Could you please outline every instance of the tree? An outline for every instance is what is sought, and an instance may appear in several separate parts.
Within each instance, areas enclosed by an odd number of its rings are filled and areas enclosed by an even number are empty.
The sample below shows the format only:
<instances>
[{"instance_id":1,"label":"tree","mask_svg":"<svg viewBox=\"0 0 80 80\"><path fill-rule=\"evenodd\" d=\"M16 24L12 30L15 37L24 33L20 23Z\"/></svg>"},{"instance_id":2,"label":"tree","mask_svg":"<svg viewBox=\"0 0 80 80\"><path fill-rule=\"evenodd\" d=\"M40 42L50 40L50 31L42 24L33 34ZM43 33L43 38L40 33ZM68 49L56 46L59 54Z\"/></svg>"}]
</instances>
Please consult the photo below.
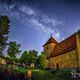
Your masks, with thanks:
<instances>
[{"instance_id":1,"label":"tree","mask_svg":"<svg viewBox=\"0 0 80 80\"><path fill-rule=\"evenodd\" d=\"M0 55L2 55L2 52L5 48L7 44L8 35L9 31L9 24L10 22L8 17L6 16L0 16Z\"/></svg>"},{"instance_id":2,"label":"tree","mask_svg":"<svg viewBox=\"0 0 80 80\"><path fill-rule=\"evenodd\" d=\"M24 51L20 59L20 62L25 63L26 63L30 66L33 62L34 63L36 67L37 65L37 56L38 52L34 50L33 50L28 51L30 52Z\"/></svg>"},{"instance_id":3,"label":"tree","mask_svg":"<svg viewBox=\"0 0 80 80\"><path fill-rule=\"evenodd\" d=\"M40 68L43 69L45 68L46 64L46 57L44 53L42 52L40 56L39 56Z\"/></svg>"},{"instance_id":4,"label":"tree","mask_svg":"<svg viewBox=\"0 0 80 80\"><path fill-rule=\"evenodd\" d=\"M10 57L5 57L5 59L7 63L8 64L12 64L13 63L12 59L8 58Z\"/></svg>"},{"instance_id":5,"label":"tree","mask_svg":"<svg viewBox=\"0 0 80 80\"><path fill-rule=\"evenodd\" d=\"M80 39L80 30L78 30L77 33Z\"/></svg>"},{"instance_id":6,"label":"tree","mask_svg":"<svg viewBox=\"0 0 80 80\"><path fill-rule=\"evenodd\" d=\"M25 50L20 58L20 62L23 63L27 63L28 65L29 57L29 53L26 51Z\"/></svg>"},{"instance_id":7,"label":"tree","mask_svg":"<svg viewBox=\"0 0 80 80\"><path fill-rule=\"evenodd\" d=\"M20 45L20 44L15 43L17 42L10 42L9 45L7 52L9 56L12 60L15 60L16 59L16 55L20 53L21 51L20 49L19 51Z\"/></svg>"},{"instance_id":8,"label":"tree","mask_svg":"<svg viewBox=\"0 0 80 80\"><path fill-rule=\"evenodd\" d=\"M33 50L32 51L33 54L36 58L38 54L38 52L34 50Z\"/></svg>"},{"instance_id":9,"label":"tree","mask_svg":"<svg viewBox=\"0 0 80 80\"><path fill-rule=\"evenodd\" d=\"M36 64L34 65L37 66L37 56L38 52L34 50L31 51L30 49L29 54L29 60L28 64L30 65L32 63Z\"/></svg>"}]
</instances>

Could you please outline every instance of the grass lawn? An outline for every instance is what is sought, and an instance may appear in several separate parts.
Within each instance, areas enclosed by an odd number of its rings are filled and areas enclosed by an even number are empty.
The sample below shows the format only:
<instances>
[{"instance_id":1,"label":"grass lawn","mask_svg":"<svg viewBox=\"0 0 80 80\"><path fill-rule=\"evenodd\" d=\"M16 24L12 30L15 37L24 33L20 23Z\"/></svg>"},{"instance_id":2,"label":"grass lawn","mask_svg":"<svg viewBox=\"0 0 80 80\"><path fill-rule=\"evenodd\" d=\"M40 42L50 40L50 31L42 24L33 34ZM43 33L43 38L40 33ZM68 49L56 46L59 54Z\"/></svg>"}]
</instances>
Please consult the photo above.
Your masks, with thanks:
<instances>
[{"instance_id":1,"label":"grass lawn","mask_svg":"<svg viewBox=\"0 0 80 80\"><path fill-rule=\"evenodd\" d=\"M44 70L32 69L32 80L80 80L80 79L75 78L77 79L71 77L71 70L61 70L55 71L57 70L52 71L48 70ZM19 69L15 69L15 72L24 73L25 73L29 70L28 69L21 67L17 68Z\"/></svg>"},{"instance_id":2,"label":"grass lawn","mask_svg":"<svg viewBox=\"0 0 80 80\"><path fill-rule=\"evenodd\" d=\"M21 75L23 77L24 78L25 73L27 76L27 71L30 70L32 71L32 80L80 80L80 78L72 78L71 75L71 70L62 70L64 69L60 70L56 71L58 70L47 70L33 69L28 69L24 67L16 67L12 69L11 70L11 76L12 74L14 79L15 76L17 76L19 78L20 78L20 77ZM8 80L7 78L6 80ZM2 68L1 67L1 69L2 69ZM19 76L16 75L19 75ZM19 79L18 79L18 80L19 80ZM22 79L21 79L21 80L22 80Z\"/></svg>"}]
</instances>

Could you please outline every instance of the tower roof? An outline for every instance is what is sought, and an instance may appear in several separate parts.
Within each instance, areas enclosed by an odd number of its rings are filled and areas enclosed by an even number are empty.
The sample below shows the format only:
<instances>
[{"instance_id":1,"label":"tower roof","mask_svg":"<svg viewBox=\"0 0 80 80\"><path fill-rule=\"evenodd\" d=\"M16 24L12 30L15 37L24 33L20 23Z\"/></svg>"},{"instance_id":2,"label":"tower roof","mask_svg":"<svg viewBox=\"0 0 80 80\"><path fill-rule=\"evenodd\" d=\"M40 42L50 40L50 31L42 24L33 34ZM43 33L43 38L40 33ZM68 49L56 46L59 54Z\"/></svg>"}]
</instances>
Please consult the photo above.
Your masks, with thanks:
<instances>
[{"instance_id":1,"label":"tower roof","mask_svg":"<svg viewBox=\"0 0 80 80\"><path fill-rule=\"evenodd\" d=\"M58 42L51 36L47 42L43 45L43 47L47 45L47 44L54 43L58 44Z\"/></svg>"}]
</instances>

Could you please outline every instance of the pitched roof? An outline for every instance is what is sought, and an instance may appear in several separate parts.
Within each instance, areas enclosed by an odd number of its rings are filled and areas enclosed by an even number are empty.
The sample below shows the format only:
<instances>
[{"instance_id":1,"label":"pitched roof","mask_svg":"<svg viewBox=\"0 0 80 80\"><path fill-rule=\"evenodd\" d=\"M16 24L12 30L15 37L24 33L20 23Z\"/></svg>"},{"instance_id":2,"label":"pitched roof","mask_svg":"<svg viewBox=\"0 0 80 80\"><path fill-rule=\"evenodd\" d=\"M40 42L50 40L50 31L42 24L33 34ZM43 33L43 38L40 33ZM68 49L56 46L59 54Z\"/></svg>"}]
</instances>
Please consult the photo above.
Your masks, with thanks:
<instances>
[{"instance_id":1,"label":"pitched roof","mask_svg":"<svg viewBox=\"0 0 80 80\"><path fill-rule=\"evenodd\" d=\"M62 41L58 44L56 45L52 53L49 57L52 57L60 55L72 50L75 48L76 48L76 33L75 33L66 39Z\"/></svg>"},{"instance_id":2,"label":"pitched roof","mask_svg":"<svg viewBox=\"0 0 80 80\"><path fill-rule=\"evenodd\" d=\"M43 45L43 47L50 43L54 43L58 44L58 42L51 36L49 40Z\"/></svg>"}]
</instances>

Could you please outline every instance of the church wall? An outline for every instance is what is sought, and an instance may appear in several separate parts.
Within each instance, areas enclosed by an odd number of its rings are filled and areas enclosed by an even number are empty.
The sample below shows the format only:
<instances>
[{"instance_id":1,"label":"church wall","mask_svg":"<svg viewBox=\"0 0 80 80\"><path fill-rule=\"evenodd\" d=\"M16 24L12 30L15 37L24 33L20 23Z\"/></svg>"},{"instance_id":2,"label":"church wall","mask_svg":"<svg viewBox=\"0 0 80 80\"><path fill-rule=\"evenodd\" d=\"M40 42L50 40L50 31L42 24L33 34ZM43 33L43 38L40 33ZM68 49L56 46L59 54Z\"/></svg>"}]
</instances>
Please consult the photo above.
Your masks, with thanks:
<instances>
[{"instance_id":1,"label":"church wall","mask_svg":"<svg viewBox=\"0 0 80 80\"><path fill-rule=\"evenodd\" d=\"M77 49L76 49L78 60L78 64L80 68L80 39L78 35L76 33L76 37Z\"/></svg>"},{"instance_id":2,"label":"church wall","mask_svg":"<svg viewBox=\"0 0 80 80\"><path fill-rule=\"evenodd\" d=\"M50 64L49 66L49 61L50 60L46 59L46 68L49 68Z\"/></svg>"},{"instance_id":3,"label":"church wall","mask_svg":"<svg viewBox=\"0 0 80 80\"><path fill-rule=\"evenodd\" d=\"M54 48L56 44L55 43L51 43L47 45L44 47L44 54L45 52L47 57L50 55Z\"/></svg>"},{"instance_id":4,"label":"church wall","mask_svg":"<svg viewBox=\"0 0 80 80\"><path fill-rule=\"evenodd\" d=\"M71 51L61 55L50 58L49 57L50 63L50 68L56 68L57 66L57 62L59 64L59 68L72 68L77 67L77 65L76 56L74 55L76 55L75 50L73 50Z\"/></svg>"}]
</instances>

